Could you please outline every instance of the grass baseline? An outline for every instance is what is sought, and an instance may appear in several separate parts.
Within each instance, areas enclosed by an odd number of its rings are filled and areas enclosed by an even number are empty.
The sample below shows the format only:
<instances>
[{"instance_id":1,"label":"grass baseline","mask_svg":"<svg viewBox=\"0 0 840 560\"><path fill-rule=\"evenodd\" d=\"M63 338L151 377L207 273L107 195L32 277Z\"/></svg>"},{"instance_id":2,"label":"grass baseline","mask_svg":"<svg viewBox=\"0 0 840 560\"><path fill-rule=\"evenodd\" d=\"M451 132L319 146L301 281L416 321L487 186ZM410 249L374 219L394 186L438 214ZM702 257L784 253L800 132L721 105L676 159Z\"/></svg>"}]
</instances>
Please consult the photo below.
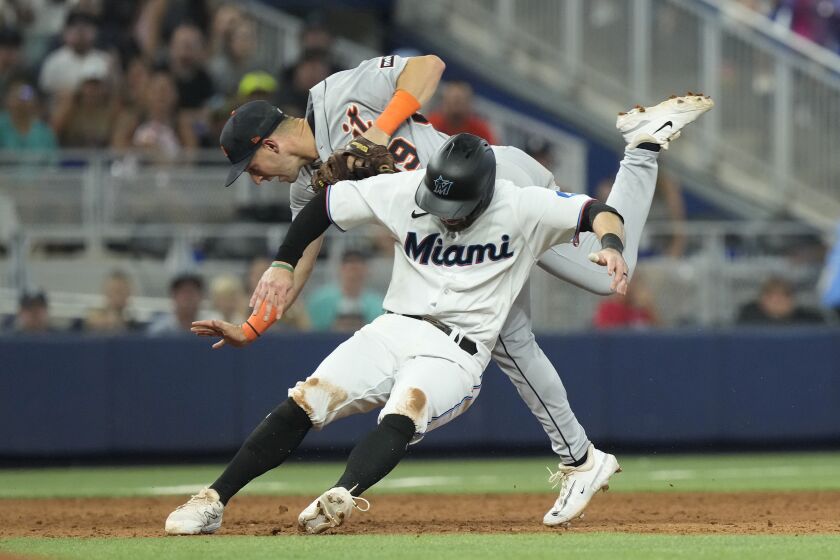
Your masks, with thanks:
<instances>
[{"instance_id":1,"label":"grass baseline","mask_svg":"<svg viewBox=\"0 0 840 560\"><path fill-rule=\"evenodd\" d=\"M840 535L796 536L703 535L679 536L640 535L607 533L574 534L561 532L556 534L482 535L397 535L363 536L334 535L317 537L297 536L265 537L181 537L102 539L51 539L21 538L0 540L0 551L72 559L116 559L199 558L206 560L236 557L249 559L304 558L311 559L359 556L369 559L417 559L480 558L490 560L508 560L512 558L556 559L560 554L587 559L653 560L657 559L762 560L773 558L820 560L837 558L840 551Z\"/></svg>"}]
</instances>

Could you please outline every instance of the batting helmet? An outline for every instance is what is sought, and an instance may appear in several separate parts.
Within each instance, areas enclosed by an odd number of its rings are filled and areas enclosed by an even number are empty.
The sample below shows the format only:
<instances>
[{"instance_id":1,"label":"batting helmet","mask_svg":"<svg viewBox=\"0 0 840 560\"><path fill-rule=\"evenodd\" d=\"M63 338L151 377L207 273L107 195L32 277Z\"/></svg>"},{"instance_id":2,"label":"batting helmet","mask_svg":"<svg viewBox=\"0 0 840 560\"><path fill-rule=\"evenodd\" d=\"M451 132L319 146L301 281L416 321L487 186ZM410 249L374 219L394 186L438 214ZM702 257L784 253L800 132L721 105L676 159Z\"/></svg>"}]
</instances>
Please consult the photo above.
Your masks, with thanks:
<instances>
[{"instance_id":1,"label":"batting helmet","mask_svg":"<svg viewBox=\"0 0 840 560\"><path fill-rule=\"evenodd\" d=\"M494 153L486 140L468 133L462 133L451 137L439 148L428 164L423 182L419 185L415 195L415 202L420 208L441 219L449 229L463 229L469 225L487 208L493 197L495 186L496 165Z\"/></svg>"}]
</instances>

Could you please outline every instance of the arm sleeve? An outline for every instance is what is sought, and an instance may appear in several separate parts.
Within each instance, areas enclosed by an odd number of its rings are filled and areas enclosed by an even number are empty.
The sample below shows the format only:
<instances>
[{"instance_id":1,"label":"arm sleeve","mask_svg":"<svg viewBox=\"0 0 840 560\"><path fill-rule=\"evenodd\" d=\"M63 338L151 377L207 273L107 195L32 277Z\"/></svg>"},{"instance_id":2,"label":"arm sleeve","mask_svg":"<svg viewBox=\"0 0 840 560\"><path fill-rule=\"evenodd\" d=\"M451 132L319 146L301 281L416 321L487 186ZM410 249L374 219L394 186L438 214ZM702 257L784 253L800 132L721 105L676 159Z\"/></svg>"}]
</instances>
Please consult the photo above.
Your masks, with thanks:
<instances>
[{"instance_id":1,"label":"arm sleeve","mask_svg":"<svg viewBox=\"0 0 840 560\"><path fill-rule=\"evenodd\" d=\"M585 209L595 201L586 195L554 191L537 187L527 187L520 190L517 211L519 221L523 232L535 257L538 257L550 247L558 244L570 242L577 243Z\"/></svg>"},{"instance_id":2,"label":"arm sleeve","mask_svg":"<svg viewBox=\"0 0 840 560\"><path fill-rule=\"evenodd\" d=\"M323 190L315 196L300 212L297 219L293 221L282 243L275 256L275 260L286 262L292 265L296 266L306 248L329 228L331 224L327 209L327 193Z\"/></svg>"}]
</instances>

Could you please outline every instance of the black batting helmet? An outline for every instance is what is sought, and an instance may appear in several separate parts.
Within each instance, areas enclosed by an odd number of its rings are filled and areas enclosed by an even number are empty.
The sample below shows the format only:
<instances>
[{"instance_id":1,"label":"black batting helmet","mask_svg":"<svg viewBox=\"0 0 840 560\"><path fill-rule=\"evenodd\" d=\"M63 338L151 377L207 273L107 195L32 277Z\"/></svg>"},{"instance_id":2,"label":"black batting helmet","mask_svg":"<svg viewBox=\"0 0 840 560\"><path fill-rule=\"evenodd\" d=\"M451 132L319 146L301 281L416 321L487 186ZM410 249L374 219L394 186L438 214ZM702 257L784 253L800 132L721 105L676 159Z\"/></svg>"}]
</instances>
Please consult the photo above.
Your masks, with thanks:
<instances>
[{"instance_id":1,"label":"black batting helmet","mask_svg":"<svg viewBox=\"0 0 840 560\"><path fill-rule=\"evenodd\" d=\"M489 205L494 193L496 168L495 155L487 141L477 136L465 132L451 137L439 148L426 167L426 173L423 181L416 191L415 202L420 208L441 219L448 225L455 221L468 221L467 225L476 219Z\"/></svg>"}]
</instances>

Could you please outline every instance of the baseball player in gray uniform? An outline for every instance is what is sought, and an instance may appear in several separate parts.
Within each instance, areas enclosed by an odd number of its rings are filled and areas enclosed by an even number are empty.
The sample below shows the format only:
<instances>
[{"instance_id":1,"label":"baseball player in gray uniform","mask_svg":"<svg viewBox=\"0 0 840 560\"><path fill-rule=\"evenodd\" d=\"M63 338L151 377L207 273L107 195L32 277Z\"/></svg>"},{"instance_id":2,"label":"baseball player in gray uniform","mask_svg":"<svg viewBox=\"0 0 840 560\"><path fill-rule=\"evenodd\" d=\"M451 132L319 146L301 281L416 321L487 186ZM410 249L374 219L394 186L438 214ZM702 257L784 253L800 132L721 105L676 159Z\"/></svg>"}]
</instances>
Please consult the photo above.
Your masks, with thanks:
<instances>
[{"instance_id":1,"label":"baseball player in gray uniform","mask_svg":"<svg viewBox=\"0 0 840 560\"><path fill-rule=\"evenodd\" d=\"M363 62L356 68L334 74L311 89L305 119L291 118L265 102L252 102L236 110L226 125L220 142L232 165L227 184L246 171L257 184L274 179L291 182L291 204L294 217L317 194L311 183L319 164L358 135L388 147L401 171L421 169L448 137L434 129L416 110L432 96L445 65L435 56L407 58L387 56ZM558 498L543 520L548 525L563 524L580 514L595 492L588 484L584 493L570 494L577 477L588 477L601 467L597 459L605 455L594 448L572 410L559 375L535 341L530 320L530 296L527 282L513 305L491 354L543 427L562 463L550 479L561 489ZM655 189L658 152L679 135L682 128L714 105L709 97L696 94L672 98L650 108L637 107L618 117L617 125L628 145L608 201L626 220L625 256L632 276L641 235ZM601 264L587 258L599 244L595 235L583 233L576 243L557 244L541 256L538 265L558 278L598 294L611 294L611 280ZM539 186L557 191L553 174L517 148L494 146L497 176L520 186ZM272 307L280 304L277 289L282 270L268 268L252 296L251 306L257 309L267 300L266 320ZM321 245L321 237L307 248L295 271L295 287L288 301L295 300L310 274Z\"/></svg>"},{"instance_id":2,"label":"baseball player in gray uniform","mask_svg":"<svg viewBox=\"0 0 840 560\"><path fill-rule=\"evenodd\" d=\"M582 232L593 232L602 247L591 256L607 270L611 289L625 294L628 268L623 258L623 221L615 210L586 196L555 192L539 187L521 187L498 177L494 151L485 140L466 133L448 138L424 169L375 176L361 181L342 181L317 194L298 214L276 255L281 309L294 289L296 269L306 248L332 225L344 230L367 224L384 225L394 242L395 254L392 277L383 306L387 311L333 351L308 378L289 389L289 397L257 427L217 481L172 513L165 524L168 534L209 534L220 527L225 503L249 481L282 463L298 446L310 428L320 429L342 418L381 407L378 426L356 445L338 482L302 511L297 521L302 531L316 534L345 523L355 508L366 510L370 503L358 496L388 474L404 456L408 445L465 412L479 395L484 369L511 307L528 278L533 264L549 247L576 239ZM247 344L246 328L259 335L269 324L236 325L214 320L193 323L193 331L202 336L218 336L235 345ZM599 490L619 468L614 456L590 450L598 467L586 481Z\"/></svg>"}]
</instances>

